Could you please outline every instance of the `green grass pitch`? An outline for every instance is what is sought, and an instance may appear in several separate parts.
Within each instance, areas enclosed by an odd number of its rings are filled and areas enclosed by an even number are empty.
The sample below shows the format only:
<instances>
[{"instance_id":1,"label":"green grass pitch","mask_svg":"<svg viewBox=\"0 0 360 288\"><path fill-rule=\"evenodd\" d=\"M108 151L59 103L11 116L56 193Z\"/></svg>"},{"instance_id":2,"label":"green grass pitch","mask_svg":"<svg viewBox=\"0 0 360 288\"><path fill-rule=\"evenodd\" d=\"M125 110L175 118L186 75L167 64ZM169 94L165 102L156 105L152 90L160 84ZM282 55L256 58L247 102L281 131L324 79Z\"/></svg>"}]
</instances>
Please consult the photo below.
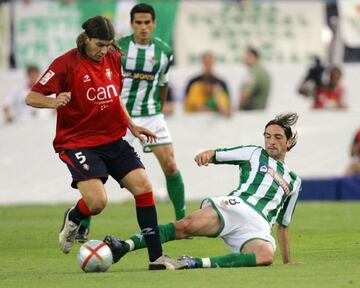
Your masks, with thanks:
<instances>
[{"instance_id":1,"label":"green grass pitch","mask_svg":"<svg viewBox=\"0 0 360 288\"><path fill-rule=\"evenodd\" d=\"M79 245L75 246L69 255L62 254L58 248L58 233L66 205L44 206L39 205L19 206L0 206L0 287L111 287L165 287L169 288L208 287L321 287L360 287L360 202L299 202L291 228L291 244L292 256L297 263L292 265L282 265L278 250L275 263L268 267L220 269L206 269L175 271L147 271L147 250L136 251L126 256L118 263L114 265L105 273L85 273L77 266L76 257ZM102 214L94 218L92 224L91 239L103 239L105 234L110 233L124 237L138 231L133 203L116 204L111 202ZM209 256L217 256L228 252L221 239L196 238L192 240L175 241L163 245L165 253L175 257L185 254L202 257ZM158 203L159 223L168 223L172 218L172 209L169 203ZM188 203L188 212L197 209L199 203Z\"/></svg>"}]
</instances>

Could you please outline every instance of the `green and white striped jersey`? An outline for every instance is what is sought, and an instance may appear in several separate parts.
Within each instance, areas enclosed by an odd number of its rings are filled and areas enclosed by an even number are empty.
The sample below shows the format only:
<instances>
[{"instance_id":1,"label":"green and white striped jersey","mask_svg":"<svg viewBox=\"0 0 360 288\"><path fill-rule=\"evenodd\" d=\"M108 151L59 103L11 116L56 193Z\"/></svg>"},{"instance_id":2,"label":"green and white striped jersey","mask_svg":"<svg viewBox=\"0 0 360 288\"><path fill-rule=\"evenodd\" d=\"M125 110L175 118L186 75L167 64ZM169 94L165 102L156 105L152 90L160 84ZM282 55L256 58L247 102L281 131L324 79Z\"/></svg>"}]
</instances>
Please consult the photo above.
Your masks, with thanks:
<instances>
[{"instance_id":1,"label":"green and white striped jersey","mask_svg":"<svg viewBox=\"0 0 360 288\"><path fill-rule=\"evenodd\" d=\"M239 197L245 202L256 210L269 222L271 226L276 222L281 225L287 227L290 223L296 204L301 186L301 179L283 163L269 156L267 152L262 147L254 146L239 146L239 147L220 149L215 150L214 164L228 164L239 165L240 171L240 183L237 189L231 192L229 195Z\"/></svg>"},{"instance_id":2,"label":"green and white striped jersey","mask_svg":"<svg viewBox=\"0 0 360 288\"><path fill-rule=\"evenodd\" d=\"M123 84L121 95L123 101L131 117L141 117L155 115L161 113L161 105L158 93L160 87L167 87L167 75L170 65L172 64L173 56L171 48L159 38L152 38L148 45L143 45L135 43L134 34L121 38L118 43L122 51L122 62Z\"/></svg>"}]
</instances>

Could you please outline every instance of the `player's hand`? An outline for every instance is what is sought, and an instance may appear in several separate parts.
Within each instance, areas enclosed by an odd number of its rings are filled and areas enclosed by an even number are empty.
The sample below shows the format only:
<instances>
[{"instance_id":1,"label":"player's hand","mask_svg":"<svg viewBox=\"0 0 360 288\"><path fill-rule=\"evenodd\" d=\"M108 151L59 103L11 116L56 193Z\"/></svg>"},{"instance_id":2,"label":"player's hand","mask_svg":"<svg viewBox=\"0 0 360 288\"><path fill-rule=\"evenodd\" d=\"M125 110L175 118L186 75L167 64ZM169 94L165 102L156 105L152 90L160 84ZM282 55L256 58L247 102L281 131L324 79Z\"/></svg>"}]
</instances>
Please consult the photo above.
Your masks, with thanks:
<instances>
[{"instance_id":1,"label":"player's hand","mask_svg":"<svg viewBox=\"0 0 360 288\"><path fill-rule=\"evenodd\" d=\"M208 150L203 152L202 152L195 156L195 159L194 159L198 166L208 166L208 164L213 162L213 159L215 155L215 151L213 150Z\"/></svg>"},{"instance_id":2,"label":"player's hand","mask_svg":"<svg viewBox=\"0 0 360 288\"><path fill-rule=\"evenodd\" d=\"M148 129L141 126L138 126L134 124L129 122L129 123L128 127L133 135L141 141L141 143L155 143L157 139L157 136L153 132ZM144 138L142 135L146 136L146 141Z\"/></svg>"},{"instance_id":3,"label":"player's hand","mask_svg":"<svg viewBox=\"0 0 360 288\"><path fill-rule=\"evenodd\" d=\"M289 260L282 263L285 265L298 265L303 263L299 262L293 260Z\"/></svg>"},{"instance_id":4,"label":"player's hand","mask_svg":"<svg viewBox=\"0 0 360 288\"><path fill-rule=\"evenodd\" d=\"M53 99L53 103L54 109L58 109L63 107L67 105L70 102L71 98L71 92L63 92L59 94L58 94L56 98Z\"/></svg>"}]
</instances>

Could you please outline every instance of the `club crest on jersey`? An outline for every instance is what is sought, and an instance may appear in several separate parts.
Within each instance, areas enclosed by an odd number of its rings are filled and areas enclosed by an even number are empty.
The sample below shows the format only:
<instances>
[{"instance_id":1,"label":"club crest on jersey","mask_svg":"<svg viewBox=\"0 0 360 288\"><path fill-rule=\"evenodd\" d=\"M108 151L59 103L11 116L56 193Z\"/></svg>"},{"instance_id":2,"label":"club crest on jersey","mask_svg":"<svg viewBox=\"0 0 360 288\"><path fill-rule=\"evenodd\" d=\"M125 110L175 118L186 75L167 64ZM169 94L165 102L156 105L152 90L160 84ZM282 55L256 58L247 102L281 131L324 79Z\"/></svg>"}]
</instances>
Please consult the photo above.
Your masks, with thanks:
<instances>
[{"instance_id":1,"label":"club crest on jersey","mask_svg":"<svg viewBox=\"0 0 360 288\"><path fill-rule=\"evenodd\" d=\"M265 173L268 171L268 167L266 165L262 165L259 167L259 171Z\"/></svg>"},{"instance_id":2,"label":"club crest on jersey","mask_svg":"<svg viewBox=\"0 0 360 288\"><path fill-rule=\"evenodd\" d=\"M110 68L107 68L105 73L108 79L111 80L112 80L112 72Z\"/></svg>"},{"instance_id":3,"label":"club crest on jersey","mask_svg":"<svg viewBox=\"0 0 360 288\"><path fill-rule=\"evenodd\" d=\"M40 79L39 83L43 85L45 85L55 74L52 70L48 70L48 72Z\"/></svg>"},{"instance_id":4,"label":"club crest on jersey","mask_svg":"<svg viewBox=\"0 0 360 288\"><path fill-rule=\"evenodd\" d=\"M156 63L156 59L154 55L151 59L151 61L154 65Z\"/></svg>"}]
</instances>

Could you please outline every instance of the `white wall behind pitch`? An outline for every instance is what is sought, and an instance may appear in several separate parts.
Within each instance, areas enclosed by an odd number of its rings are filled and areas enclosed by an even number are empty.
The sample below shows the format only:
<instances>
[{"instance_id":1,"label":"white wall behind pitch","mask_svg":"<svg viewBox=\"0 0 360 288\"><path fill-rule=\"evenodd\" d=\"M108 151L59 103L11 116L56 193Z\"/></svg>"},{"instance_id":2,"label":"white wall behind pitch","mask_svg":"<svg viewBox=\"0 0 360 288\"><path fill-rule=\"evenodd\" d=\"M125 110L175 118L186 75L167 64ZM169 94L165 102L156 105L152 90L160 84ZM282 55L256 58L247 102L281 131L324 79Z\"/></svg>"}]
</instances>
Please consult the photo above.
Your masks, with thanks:
<instances>
[{"instance_id":1,"label":"white wall behind pitch","mask_svg":"<svg viewBox=\"0 0 360 288\"><path fill-rule=\"evenodd\" d=\"M288 154L287 162L302 178L341 176L349 160L349 147L356 129L360 127L360 96L359 65L346 65L344 69L344 82L347 89L347 101L350 108L346 111L311 111L310 102L296 93L296 88L305 72L305 67L268 67L272 72L273 86L268 109L264 112L236 112L229 120L213 113L185 114L179 104L176 113L167 120L174 142L176 159L185 181L187 199L199 199L209 195L225 195L237 186L238 178L238 171L236 167L228 166L214 166L198 168L193 160L196 153L203 149L246 144L262 144L262 135L264 124L276 114L285 111L297 111L300 115L298 127L299 133L298 145ZM52 150L52 140L54 136L55 120L50 117L43 117L36 120L26 120L9 125L0 122L0 204L74 202L79 196L78 191L70 188L70 173ZM154 188L156 198L166 198L165 181L159 166L153 155L140 153ZM244 70L240 67L217 67L216 71L228 81L235 108L237 101L236 97ZM0 72L0 103L8 92L21 82L23 76L21 71ZM171 81L176 95L179 100L187 80L197 72L193 69L174 68L171 74ZM110 180L106 185L110 201L120 201L131 198L128 192L121 190L115 181Z\"/></svg>"}]
</instances>

